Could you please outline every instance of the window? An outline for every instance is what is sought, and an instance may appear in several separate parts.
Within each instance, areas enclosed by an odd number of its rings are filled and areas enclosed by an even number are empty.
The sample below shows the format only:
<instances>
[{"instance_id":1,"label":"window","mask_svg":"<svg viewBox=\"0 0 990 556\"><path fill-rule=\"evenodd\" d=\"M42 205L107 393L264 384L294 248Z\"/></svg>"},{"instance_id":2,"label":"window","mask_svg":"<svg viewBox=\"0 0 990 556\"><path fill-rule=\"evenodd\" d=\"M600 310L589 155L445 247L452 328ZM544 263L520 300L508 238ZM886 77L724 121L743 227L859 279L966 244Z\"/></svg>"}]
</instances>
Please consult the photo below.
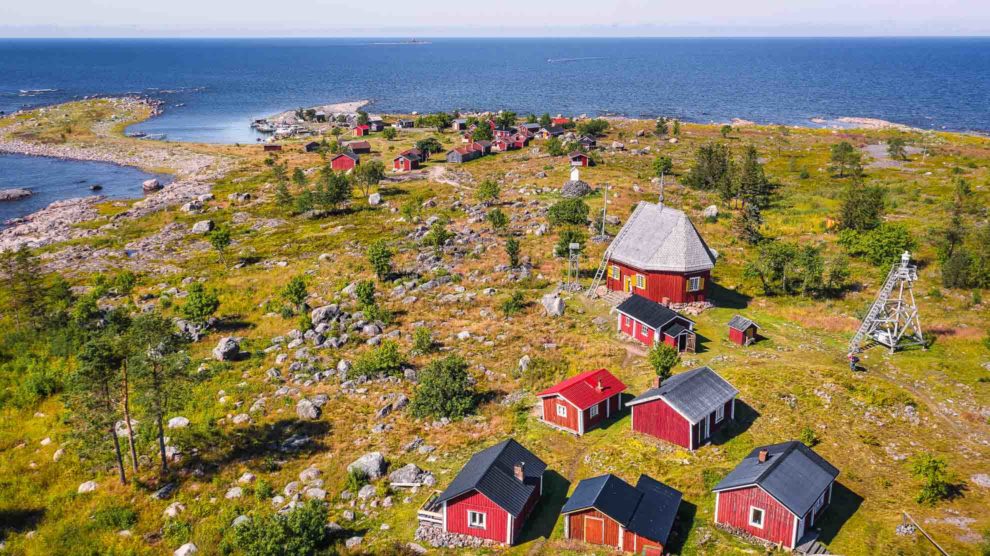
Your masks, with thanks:
<instances>
[{"instance_id":1,"label":"window","mask_svg":"<svg viewBox=\"0 0 990 556\"><path fill-rule=\"evenodd\" d=\"M557 416L564 418L568 417L567 416L567 408L565 405L558 403L556 406L556 412Z\"/></svg>"},{"instance_id":2,"label":"window","mask_svg":"<svg viewBox=\"0 0 990 556\"><path fill-rule=\"evenodd\" d=\"M764 526L764 510L759 508L754 507L750 507L749 525L762 529Z\"/></svg>"},{"instance_id":3,"label":"window","mask_svg":"<svg viewBox=\"0 0 990 556\"><path fill-rule=\"evenodd\" d=\"M637 273L636 278L636 287L639 289L644 289L646 286L645 276Z\"/></svg>"},{"instance_id":4,"label":"window","mask_svg":"<svg viewBox=\"0 0 990 556\"><path fill-rule=\"evenodd\" d=\"M688 279L687 287L687 291L692 292L698 291L702 289L703 281L701 277L692 277Z\"/></svg>"},{"instance_id":5,"label":"window","mask_svg":"<svg viewBox=\"0 0 990 556\"><path fill-rule=\"evenodd\" d=\"M469 527L473 528L484 529L486 528L486 514L481 512L469 511L468 513L469 523Z\"/></svg>"},{"instance_id":6,"label":"window","mask_svg":"<svg viewBox=\"0 0 990 556\"><path fill-rule=\"evenodd\" d=\"M625 315L623 316L624 322L624 326L629 326L631 322L631 320L629 316Z\"/></svg>"},{"instance_id":7,"label":"window","mask_svg":"<svg viewBox=\"0 0 990 556\"><path fill-rule=\"evenodd\" d=\"M724 418L724 405L721 405L716 409L715 414L715 422L717 423L721 422Z\"/></svg>"},{"instance_id":8,"label":"window","mask_svg":"<svg viewBox=\"0 0 990 556\"><path fill-rule=\"evenodd\" d=\"M595 405L590 408L589 412L589 416L593 418L594 417L596 417L599 413L599 409L598 405Z\"/></svg>"},{"instance_id":9,"label":"window","mask_svg":"<svg viewBox=\"0 0 990 556\"><path fill-rule=\"evenodd\" d=\"M611 270L611 275L612 279L618 280L620 277L620 270L618 266L619 265L612 265Z\"/></svg>"}]
</instances>

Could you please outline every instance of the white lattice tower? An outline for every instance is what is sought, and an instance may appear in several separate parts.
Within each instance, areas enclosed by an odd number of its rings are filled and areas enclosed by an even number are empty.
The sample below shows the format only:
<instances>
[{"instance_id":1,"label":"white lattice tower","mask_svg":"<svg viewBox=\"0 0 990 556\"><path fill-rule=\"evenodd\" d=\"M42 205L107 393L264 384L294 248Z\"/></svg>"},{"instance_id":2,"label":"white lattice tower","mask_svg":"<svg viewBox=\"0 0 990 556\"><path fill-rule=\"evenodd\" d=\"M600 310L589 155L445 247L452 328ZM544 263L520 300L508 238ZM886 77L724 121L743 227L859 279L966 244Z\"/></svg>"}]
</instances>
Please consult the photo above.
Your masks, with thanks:
<instances>
[{"instance_id":1,"label":"white lattice tower","mask_svg":"<svg viewBox=\"0 0 990 556\"><path fill-rule=\"evenodd\" d=\"M917 307L913 293L913 284L917 279L917 267L911 264L910 253L906 252L901 256L901 261L893 266L884 284L856 334L851 341L849 352L854 353L861 351L864 342L870 340L887 347L892 353L900 348L925 345Z\"/></svg>"}]
</instances>

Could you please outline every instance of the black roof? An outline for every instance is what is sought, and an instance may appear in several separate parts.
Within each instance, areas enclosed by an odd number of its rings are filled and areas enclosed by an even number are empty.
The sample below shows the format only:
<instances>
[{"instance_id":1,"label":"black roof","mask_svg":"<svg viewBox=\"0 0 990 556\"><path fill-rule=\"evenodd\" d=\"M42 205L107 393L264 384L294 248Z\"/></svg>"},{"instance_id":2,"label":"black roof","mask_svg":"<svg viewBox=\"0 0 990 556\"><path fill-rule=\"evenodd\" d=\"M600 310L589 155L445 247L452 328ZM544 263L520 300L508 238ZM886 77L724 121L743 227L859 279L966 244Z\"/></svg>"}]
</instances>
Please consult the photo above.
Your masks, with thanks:
<instances>
[{"instance_id":1,"label":"black roof","mask_svg":"<svg viewBox=\"0 0 990 556\"><path fill-rule=\"evenodd\" d=\"M537 480L542 476L546 468L545 463L512 438L474 454L448 487L438 496L437 503L448 501L475 489L515 517L520 515L534 490L539 488ZM519 463L524 463L524 481L520 482L514 476L514 466Z\"/></svg>"},{"instance_id":2,"label":"black roof","mask_svg":"<svg viewBox=\"0 0 990 556\"><path fill-rule=\"evenodd\" d=\"M838 476L839 471L815 452L797 440L756 448L712 490L719 491L755 485L760 487L776 499L797 516L802 517L811 509L818 498ZM769 452L766 462L759 462L759 452L764 449Z\"/></svg>"},{"instance_id":3,"label":"black roof","mask_svg":"<svg viewBox=\"0 0 990 556\"><path fill-rule=\"evenodd\" d=\"M738 330L743 331L747 329L752 326L758 328L759 330L759 326L755 324L752 320L746 318L739 315L735 315L730 320L728 324L729 327Z\"/></svg>"},{"instance_id":4,"label":"black roof","mask_svg":"<svg viewBox=\"0 0 990 556\"><path fill-rule=\"evenodd\" d=\"M616 310L646 324L652 328L658 330L662 330L663 326L678 318L690 323L694 322L669 308L637 294L633 294L617 306Z\"/></svg>"},{"instance_id":5,"label":"black roof","mask_svg":"<svg viewBox=\"0 0 990 556\"><path fill-rule=\"evenodd\" d=\"M727 401L738 395L738 391L709 367L705 366L674 375L662 383L659 388L653 388L626 403L630 406L661 398L691 422L696 423Z\"/></svg>"},{"instance_id":6,"label":"black roof","mask_svg":"<svg viewBox=\"0 0 990 556\"><path fill-rule=\"evenodd\" d=\"M596 509L619 523L628 530L665 545L682 497L680 492L645 475L641 475L635 488L611 473L581 481L561 510L562 515L590 508Z\"/></svg>"}]
</instances>

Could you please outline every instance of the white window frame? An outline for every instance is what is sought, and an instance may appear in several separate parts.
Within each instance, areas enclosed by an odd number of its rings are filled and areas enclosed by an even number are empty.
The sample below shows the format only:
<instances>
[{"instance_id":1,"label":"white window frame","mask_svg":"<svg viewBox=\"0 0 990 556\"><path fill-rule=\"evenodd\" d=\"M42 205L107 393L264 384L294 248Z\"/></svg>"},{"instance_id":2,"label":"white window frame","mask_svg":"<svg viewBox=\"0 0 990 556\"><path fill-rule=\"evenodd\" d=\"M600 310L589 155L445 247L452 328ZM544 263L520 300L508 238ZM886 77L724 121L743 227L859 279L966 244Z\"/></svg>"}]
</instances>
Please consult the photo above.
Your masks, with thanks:
<instances>
[{"instance_id":1,"label":"white window frame","mask_svg":"<svg viewBox=\"0 0 990 556\"><path fill-rule=\"evenodd\" d=\"M486 513L472 510L468 510L468 528L485 530L487 526L487 517Z\"/></svg>"},{"instance_id":2,"label":"white window frame","mask_svg":"<svg viewBox=\"0 0 990 556\"><path fill-rule=\"evenodd\" d=\"M694 292L701 290L701 276L697 276L688 278L688 292Z\"/></svg>"},{"instance_id":3,"label":"white window frame","mask_svg":"<svg viewBox=\"0 0 990 556\"><path fill-rule=\"evenodd\" d=\"M724 405L719 405L715 412L715 423L718 423L724 420L725 414L724 409Z\"/></svg>"},{"instance_id":4,"label":"white window frame","mask_svg":"<svg viewBox=\"0 0 990 556\"><path fill-rule=\"evenodd\" d=\"M599 407L597 404L592 406L589 409L589 417L593 418L599 415Z\"/></svg>"},{"instance_id":5,"label":"white window frame","mask_svg":"<svg viewBox=\"0 0 990 556\"><path fill-rule=\"evenodd\" d=\"M624 321L624 326L630 326L631 322L631 318L627 315L623 315Z\"/></svg>"},{"instance_id":6,"label":"white window frame","mask_svg":"<svg viewBox=\"0 0 990 556\"><path fill-rule=\"evenodd\" d=\"M558 402L556 405L556 414L558 417L567 418L568 415L567 406Z\"/></svg>"},{"instance_id":7,"label":"white window frame","mask_svg":"<svg viewBox=\"0 0 990 556\"><path fill-rule=\"evenodd\" d=\"M765 509L753 506L750 506L749 510L748 521L749 525L760 529L764 529L765 525L766 513ZM755 522L753 518L755 512L759 511L760 518L759 523Z\"/></svg>"},{"instance_id":8,"label":"white window frame","mask_svg":"<svg viewBox=\"0 0 990 556\"><path fill-rule=\"evenodd\" d=\"M645 276L641 274L637 274L636 277L636 285L637 289L645 289L646 287L646 280Z\"/></svg>"}]
</instances>

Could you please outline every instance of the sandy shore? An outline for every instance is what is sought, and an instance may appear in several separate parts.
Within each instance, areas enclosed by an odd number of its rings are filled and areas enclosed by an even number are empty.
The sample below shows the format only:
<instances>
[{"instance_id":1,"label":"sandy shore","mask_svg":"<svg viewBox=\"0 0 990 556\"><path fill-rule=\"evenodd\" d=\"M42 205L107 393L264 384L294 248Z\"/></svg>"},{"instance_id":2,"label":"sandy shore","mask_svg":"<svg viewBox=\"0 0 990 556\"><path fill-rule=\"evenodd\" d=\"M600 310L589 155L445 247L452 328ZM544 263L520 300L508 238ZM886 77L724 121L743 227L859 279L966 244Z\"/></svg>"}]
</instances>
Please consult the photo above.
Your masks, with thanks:
<instances>
[{"instance_id":1,"label":"sandy shore","mask_svg":"<svg viewBox=\"0 0 990 556\"><path fill-rule=\"evenodd\" d=\"M308 108L330 114L351 114L356 113L364 107L370 104L371 100L360 100L330 104L308 107ZM277 124L292 124L296 122L295 109L288 110L266 118L270 121Z\"/></svg>"}]
</instances>

